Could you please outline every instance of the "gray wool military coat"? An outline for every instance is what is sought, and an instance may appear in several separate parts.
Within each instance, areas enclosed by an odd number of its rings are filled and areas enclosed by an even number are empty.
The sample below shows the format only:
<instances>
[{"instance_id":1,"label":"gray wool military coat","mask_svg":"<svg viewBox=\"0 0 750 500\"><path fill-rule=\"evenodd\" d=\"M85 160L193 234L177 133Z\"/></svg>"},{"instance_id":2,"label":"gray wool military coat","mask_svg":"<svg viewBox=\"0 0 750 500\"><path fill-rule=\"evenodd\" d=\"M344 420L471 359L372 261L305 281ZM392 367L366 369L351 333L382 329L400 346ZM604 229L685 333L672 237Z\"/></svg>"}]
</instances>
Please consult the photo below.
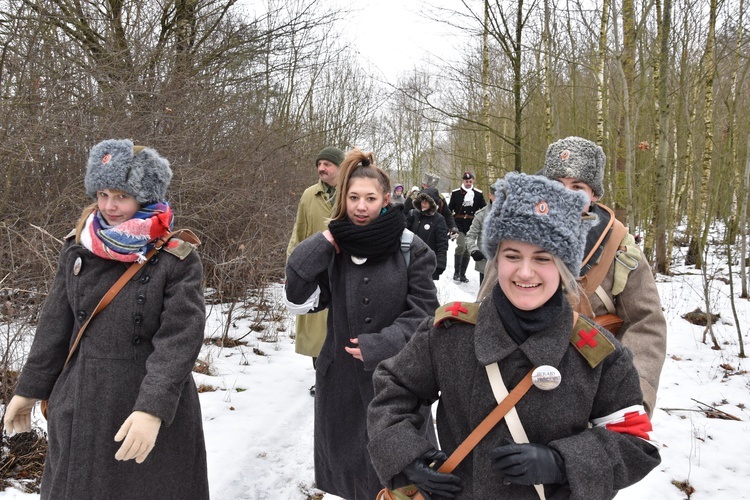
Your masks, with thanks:
<instances>
[{"instance_id":1,"label":"gray wool military coat","mask_svg":"<svg viewBox=\"0 0 750 500\"><path fill-rule=\"evenodd\" d=\"M129 265L98 257L72 240L66 242L60 257L58 271L42 310L29 356L18 381L16 393L22 396L49 400L48 419L49 446L41 486L41 498L58 500L113 499L207 499L208 495L206 459L201 412L197 392L191 372L204 338L205 309L202 290L202 266L196 251L183 256L184 260L164 251L159 252L125 286L109 305L92 320L68 366L61 372L72 341L99 301ZM115 434L129 415L137 410L156 415L163 421L153 450L143 463L116 460L115 455L121 444L114 441ZM80 258L80 272L75 273L74 264Z\"/></svg>"},{"instance_id":2,"label":"gray wool military coat","mask_svg":"<svg viewBox=\"0 0 750 500\"><path fill-rule=\"evenodd\" d=\"M504 382L510 392L533 366L552 365L561 372L562 382L556 389L545 392L533 386L515 407L530 442L546 445L558 451L564 460L569 485L545 485L546 498L567 498L584 500L613 498L617 491L640 480L661 461L656 446L639 437L589 425L594 419L611 415L629 407L641 405L639 379L629 351L621 346L608 331L601 332L615 345L615 350L593 369L570 342L573 322L572 310L568 304L552 328L532 334L520 347L507 335L490 294L480 306L476 325L448 321L434 328L431 319L425 321L406 347L397 355L381 364L374 374L375 396L368 411L369 449L373 464L385 486L403 486L407 481L400 472L411 462L433 446L416 433L423 418L412 411L415 404L440 400L437 415L438 436L443 451L450 455L470 433L497 405L484 366L498 362ZM538 499L532 486L504 484L502 478L491 468L490 450L513 439L503 419L452 472L461 478L462 491L456 498L469 499Z\"/></svg>"},{"instance_id":3,"label":"gray wool military coat","mask_svg":"<svg viewBox=\"0 0 750 500\"><path fill-rule=\"evenodd\" d=\"M404 347L424 318L431 314L438 305L435 286L431 278L436 266L435 255L422 240L414 237L410 249L410 263L408 270L401 250L383 260L355 265L348 254L334 254L334 247L320 232L298 244L288 260L286 271L286 293L288 301L297 304L305 303L319 285L322 292L317 310L328 307L328 333L317 361L315 407L315 479L317 488L347 499L374 499L381 487L367 452L366 409L373 397L372 372L379 362L396 354ZM344 348L351 347L350 338L358 338L364 363L352 357ZM434 430L431 424L416 432L426 441L435 442ZM430 420L428 408L422 408L422 415ZM327 269L334 258L330 282Z\"/></svg>"}]
</instances>

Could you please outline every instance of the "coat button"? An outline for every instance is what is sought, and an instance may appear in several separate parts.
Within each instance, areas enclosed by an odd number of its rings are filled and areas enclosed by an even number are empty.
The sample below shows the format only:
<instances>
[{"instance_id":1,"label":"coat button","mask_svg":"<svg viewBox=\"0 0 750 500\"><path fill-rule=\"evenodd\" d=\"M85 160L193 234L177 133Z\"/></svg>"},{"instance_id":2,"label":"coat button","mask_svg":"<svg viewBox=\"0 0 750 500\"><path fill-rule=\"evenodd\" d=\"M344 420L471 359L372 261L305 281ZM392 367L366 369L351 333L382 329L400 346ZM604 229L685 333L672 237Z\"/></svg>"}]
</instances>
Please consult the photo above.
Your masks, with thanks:
<instances>
[{"instance_id":1,"label":"coat button","mask_svg":"<svg viewBox=\"0 0 750 500\"><path fill-rule=\"evenodd\" d=\"M142 337L140 336L134 336L132 340L133 345L137 345L141 344L142 340Z\"/></svg>"},{"instance_id":2,"label":"coat button","mask_svg":"<svg viewBox=\"0 0 750 500\"><path fill-rule=\"evenodd\" d=\"M80 272L82 267L82 261L81 256L77 257L74 263L73 269L73 273L76 277Z\"/></svg>"},{"instance_id":3,"label":"coat button","mask_svg":"<svg viewBox=\"0 0 750 500\"><path fill-rule=\"evenodd\" d=\"M142 317L140 314L136 314L133 319L134 324L139 325L142 323Z\"/></svg>"},{"instance_id":4,"label":"coat button","mask_svg":"<svg viewBox=\"0 0 750 500\"><path fill-rule=\"evenodd\" d=\"M84 311L83 310L79 310L78 312L77 310L76 316L79 321L83 321L87 316L87 313Z\"/></svg>"},{"instance_id":5,"label":"coat button","mask_svg":"<svg viewBox=\"0 0 750 500\"><path fill-rule=\"evenodd\" d=\"M368 284L370 280L368 277L364 277L366 278L363 278L363 282L366 284Z\"/></svg>"},{"instance_id":6,"label":"coat button","mask_svg":"<svg viewBox=\"0 0 750 500\"><path fill-rule=\"evenodd\" d=\"M366 297L366 298L363 299L363 304L367 305L368 304L370 303L370 299Z\"/></svg>"},{"instance_id":7,"label":"coat button","mask_svg":"<svg viewBox=\"0 0 750 500\"><path fill-rule=\"evenodd\" d=\"M150 276L148 275L142 275L139 281L143 284L145 284L149 282L150 280Z\"/></svg>"},{"instance_id":8,"label":"coat button","mask_svg":"<svg viewBox=\"0 0 750 500\"><path fill-rule=\"evenodd\" d=\"M144 304L146 301L146 299L145 295L142 294L137 296L137 303L140 304Z\"/></svg>"},{"instance_id":9,"label":"coat button","mask_svg":"<svg viewBox=\"0 0 750 500\"><path fill-rule=\"evenodd\" d=\"M372 321L373 320L369 317L368 317L363 321L367 324L370 324Z\"/></svg>"},{"instance_id":10,"label":"coat button","mask_svg":"<svg viewBox=\"0 0 750 500\"><path fill-rule=\"evenodd\" d=\"M159 262L159 258L158 256L154 256L149 262L150 265L155 265Z\"/></svg>"}]
</instances>

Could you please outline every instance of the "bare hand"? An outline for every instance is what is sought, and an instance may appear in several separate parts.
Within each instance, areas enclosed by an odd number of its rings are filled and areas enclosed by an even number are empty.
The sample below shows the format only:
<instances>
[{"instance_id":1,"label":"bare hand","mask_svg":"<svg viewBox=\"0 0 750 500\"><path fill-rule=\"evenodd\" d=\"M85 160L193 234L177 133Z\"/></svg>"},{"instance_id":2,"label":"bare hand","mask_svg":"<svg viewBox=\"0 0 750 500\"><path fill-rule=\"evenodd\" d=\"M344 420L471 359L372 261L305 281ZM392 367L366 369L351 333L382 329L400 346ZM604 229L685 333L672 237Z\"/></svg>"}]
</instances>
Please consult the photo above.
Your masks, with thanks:
<instances>
[{"instance_id":1,"label":"bare hand","mask_svg":"<svg viewBox=\"0 0 750 500\"><path fill-rule=\"evenodd\" d=\"M363 358L361 353L361 349L357 347L355 348L345 347L345 351L350 354L356 359L363 361ZM358 340L357 338L353 338L349 340L353 344L358 345Z\"/></svg>"},{"instance_id":2,"label":"bare hand","mask_svg":"<svg viewBox=\"0 0 750 500\"><path fill-rule=\"evenodd\" d=\"M333 245L337 254L340 253L340 250L330 230L327 229L322 233L327 240Z\"/></svg>"}]
</instances>

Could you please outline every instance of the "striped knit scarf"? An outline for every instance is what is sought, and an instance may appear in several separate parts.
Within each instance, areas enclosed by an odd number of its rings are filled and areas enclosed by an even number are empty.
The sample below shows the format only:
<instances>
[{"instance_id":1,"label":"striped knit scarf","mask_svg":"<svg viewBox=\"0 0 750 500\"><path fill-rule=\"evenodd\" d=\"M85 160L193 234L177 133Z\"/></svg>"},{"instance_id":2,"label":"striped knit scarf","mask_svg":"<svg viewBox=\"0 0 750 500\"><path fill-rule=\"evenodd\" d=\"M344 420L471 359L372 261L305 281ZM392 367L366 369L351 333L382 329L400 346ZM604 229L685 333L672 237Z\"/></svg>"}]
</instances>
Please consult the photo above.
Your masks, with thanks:
<instances>
[{"instance_id":1,"label":"striped knit scarf","mask_svg":"<svg viewBox=\"0 0 750 500\"><path fill-rule=\"evenodd\" d=\"M145 260L146 253L152 248L158 238L167 235L173 228L173 212L167 202L151 204L143 207L130 219L115 226L109 225L97 209L88 218L81 234L81 242L83 246L99 257L124 262L141 262Z\"/></svg>"}]
</instances>

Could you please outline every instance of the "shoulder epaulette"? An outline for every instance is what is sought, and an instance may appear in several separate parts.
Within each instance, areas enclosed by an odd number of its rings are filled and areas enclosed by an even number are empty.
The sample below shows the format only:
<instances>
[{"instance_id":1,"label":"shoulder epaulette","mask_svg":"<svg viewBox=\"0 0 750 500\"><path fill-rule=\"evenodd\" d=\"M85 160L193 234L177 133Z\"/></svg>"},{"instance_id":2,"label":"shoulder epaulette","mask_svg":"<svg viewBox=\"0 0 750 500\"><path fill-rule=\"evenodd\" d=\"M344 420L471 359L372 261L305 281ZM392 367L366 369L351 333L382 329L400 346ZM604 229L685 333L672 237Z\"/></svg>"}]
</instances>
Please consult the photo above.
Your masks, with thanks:
<instances>
[{"instance_id":1,"label":"shoulder epaulette","mask_svg":"<svg viewBox=\"0 0 750 500\"><path fill-rule=\"evenodd\" d=\"M179 259L183 260L195 249L194 245L183 240L176 238L171 238L164 246L162 250L175 256Z\"/></svg>"},{"instance_id":2,"label":"shoulder epaulette","mask_svg":"<svg viewBox=\"0 0 750 500\"><path fill-rule=\"evenodd\" d=\"M74 227L65 237L64 239L67 240L75 236L76 234L76 230Z\"/></svg>"},{"instance_id":3,"label":"shoulder epaulette","mask_svg":"<svg viewBox=\"0 0 750 500\"><path fill-rule=\"evenodd\" d=\"M479 193L482 193L482 190L475 188L474 189L475 191Z\"/></svg>"},{"instance_id":4,"label":"shoulder epaulette","mask_svg":"<svg viewBox=\"0 0 750 500\"><path fill-rule=\"evenodd\" d=\"M442 305L435 311L434 326L437 326L447 320L456 321L471 324L476 324L480 303L463 302L458 301Z\"/></svg>"},{"instance_id":5,"label":"shoulder epaulette","mask_svg":"<svg viewBox=\"0 0 750 500\"><path fill-rule=\"evenodd\" d=\"M200 241L196 235L190 230L180 230L175 232L173 236L169 240L163 247L164 251L173 255L183 261L200 243Z\"/></svg>"},{"instance_id":6,"label":"shoulder epaulette","mask_svg":"<svg viewBox=\"0 0 750 500\"><path fill-rule=\"evenodd\" d=\"M570 342L587 361L590 366L594 368L609 355L615 350L613 343L602 333L596 325L587 318L579 315L571 335Z\"/></svg>"}]
</instances>

